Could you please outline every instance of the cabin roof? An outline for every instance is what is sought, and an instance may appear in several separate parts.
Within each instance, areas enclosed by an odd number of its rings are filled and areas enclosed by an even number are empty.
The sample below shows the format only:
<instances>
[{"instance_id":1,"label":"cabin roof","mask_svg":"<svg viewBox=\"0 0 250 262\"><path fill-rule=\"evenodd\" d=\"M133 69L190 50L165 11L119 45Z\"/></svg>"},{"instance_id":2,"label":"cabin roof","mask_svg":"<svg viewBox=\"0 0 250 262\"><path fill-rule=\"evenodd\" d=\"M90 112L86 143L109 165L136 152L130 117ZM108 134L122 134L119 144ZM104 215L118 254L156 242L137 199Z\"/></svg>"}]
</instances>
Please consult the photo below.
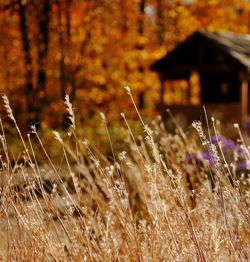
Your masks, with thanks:
<instances>
[{"instance_id":1,"label":"cabin roof","mask_svg":"<svg viewBox=\"0 0 250 262\"><path fill-rule=\"evenodd\" d=\"M204 30L199 30L195 32L185 40L179 44L178 44L176 48L169 52L168 54L151 65L151 70L156 71L164 71L168 66L171 67L172 62L177 59L181 60L181 58L177 56L182 52L189 52L189 47L196 43L196 44L202 42L202 43L207 42L215 48L221 51L225 54L231 57L233 61L237 64L243 69L249 72L250 70L250 35L240 35L233 33L229 32L225 33L212 32L208 32Z\"/></svg>"}]
</instances>

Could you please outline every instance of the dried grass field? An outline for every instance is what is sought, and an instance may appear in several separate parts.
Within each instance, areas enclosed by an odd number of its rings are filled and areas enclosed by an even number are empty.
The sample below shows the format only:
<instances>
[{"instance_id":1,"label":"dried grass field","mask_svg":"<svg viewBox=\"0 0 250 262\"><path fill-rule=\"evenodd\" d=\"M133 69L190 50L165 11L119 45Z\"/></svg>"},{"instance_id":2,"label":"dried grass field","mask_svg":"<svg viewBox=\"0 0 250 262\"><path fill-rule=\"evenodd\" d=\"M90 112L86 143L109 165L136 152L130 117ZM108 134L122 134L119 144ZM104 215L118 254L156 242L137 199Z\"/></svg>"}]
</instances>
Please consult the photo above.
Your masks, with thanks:
<instances>
[{"instance_id":1,"label":"dried grass field","mask_svg":"<svg viewBox=\"0 0 250 262\"><path fill-rule=\"evenodd\" d=\"M18 157L23 160L14 162L1 121L1 160L0 188L1 192L0 205L0 254L2 261L223 261L249 261L250 255L249 170L250 156L249 147L237 124L233 125L238 136L236 141L225 138L213 119L207 123L193 122L193 134L186 132L177 124L175 133L168 131L159 117L147 125L137 112L143 131L140 136L135 136L125 116L121 114L126 127L126 138L118 148L110 134L105 115L101 116L110 146L109 157L96 149L93 142L89 142L78 135L74 112L68 97L65 98L71 124L68 138L63 138L60 132L55 131L54 135L61 150L61 164L54 163L47 150L50 145L41 139L34 126L26 139L19 129L7 98L3 97L7 113L15 126L23 148ZM46 158L46 163L41 164L37 150L33 145L34 139L39 145L39 149ZM133 103L133 98L128 88L128 93Z\"/></svg>"}]
</instances>

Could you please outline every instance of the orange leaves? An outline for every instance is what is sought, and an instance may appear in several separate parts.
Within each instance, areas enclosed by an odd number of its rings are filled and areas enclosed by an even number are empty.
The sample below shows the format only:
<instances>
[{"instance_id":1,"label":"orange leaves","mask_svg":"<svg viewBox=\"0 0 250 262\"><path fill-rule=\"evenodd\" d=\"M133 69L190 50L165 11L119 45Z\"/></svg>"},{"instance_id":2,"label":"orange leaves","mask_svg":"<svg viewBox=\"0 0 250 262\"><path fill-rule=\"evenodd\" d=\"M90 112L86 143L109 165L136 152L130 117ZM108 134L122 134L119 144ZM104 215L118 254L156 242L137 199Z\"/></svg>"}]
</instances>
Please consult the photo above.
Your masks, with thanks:
<instances>
[{"instance_id":1,"label":"orange leaves","mask_svg":"<svg viewBox=\"0 0 250 262\"><path fill-rule=\"evenodd\" d=\"M122 86L129 84L133 91L135 97L146 94L145 107L153 110L159 96L159 83L155 74L149 71L149 66L154 60L162 56L188 35L201 27L213 31L229 30L244 34L250 30L250 4L242 0L183 1L179 0L168 1L162 0L146 0L144 10L140 9L141 0L104 0L100 1L84 0L61 0L59 6L57 1L51 1L52 5L50 13L48 54L44 60L44 67L47 74L46 87L43 91L43 97L47 97L48 108L53 108L53 113L58 114L61 109L59 101L63 99L65 91L68 91L84 116L88 111L95 112L112 107L130 112ZM4 10L0 9L0 65L2 69L0 73L1 91L5 91L20 101L20 105L25 107L25 72L26 68L33 71L32 82L35 89L37 85L37 74L39 66L38 49L40 45L39 30L39 13L45 0L38 1L27 1L25 7L27 23L27 32L30 48L31 61L29 65L25 64L25 54L22 47L22 36L20 32L18 10L17 6ZM83 101L88 107L82 108ZM197 103L194 97L191 103ZM199 91L193 90L194 96ZM183 100L179 95L178 100ZM182 91L186 88L182 87Z\"/></svg>"}]
</instances>

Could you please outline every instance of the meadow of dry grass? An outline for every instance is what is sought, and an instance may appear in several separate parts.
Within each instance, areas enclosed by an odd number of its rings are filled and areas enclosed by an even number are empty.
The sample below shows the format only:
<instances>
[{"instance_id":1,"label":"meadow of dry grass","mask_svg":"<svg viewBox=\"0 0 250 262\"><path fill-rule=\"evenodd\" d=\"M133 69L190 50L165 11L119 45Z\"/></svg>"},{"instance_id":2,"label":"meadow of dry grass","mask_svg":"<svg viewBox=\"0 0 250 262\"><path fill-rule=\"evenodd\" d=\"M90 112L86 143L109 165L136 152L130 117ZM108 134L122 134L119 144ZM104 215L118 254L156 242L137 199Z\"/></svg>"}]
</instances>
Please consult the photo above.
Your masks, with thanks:
<instances>
[{"instance_id":1,"label":"meadow of dry grass","mask_svg":"<svg viewBox=\"0 0 250 262\"><path fill-rule=\"evenodd\" d=\"M212 118L210 129L206 124L198 122L193 123L194 134L185 132L177 124L175 133L168 133L160 118L155 119L150 125L146 125L138 113L144 132L139 137L135 137L124 115L122 114L127 130L127 137L119 148L124 147L124 151L117 151L109 132L105 115L101 115L110 145L110 156L102 154L89 142L78 136L72 105L66 96L66 103L71 123L67 140L62 138L60 132L54 132L55 139L61 147L62 159L60 164L53 162L46 150L50 145L41 140L34 126L27 139L23 138L8 103L8 99L4 97L6 110L16 127L23 146L19 161L14 164L2 123L1 124L1 171L0 188L1 192L0 207L0 254L2 260L11 261L249 261L250 224L249 203L249 172L250 152L236 124L235 129L240 136L236 144L229 140L221 140L222 135ZM37 158L37 147L33 146L35 139L48 160L43 163ZM127 89L129 96L133 99L129 89Z\"/></svg>"}]
</instances>

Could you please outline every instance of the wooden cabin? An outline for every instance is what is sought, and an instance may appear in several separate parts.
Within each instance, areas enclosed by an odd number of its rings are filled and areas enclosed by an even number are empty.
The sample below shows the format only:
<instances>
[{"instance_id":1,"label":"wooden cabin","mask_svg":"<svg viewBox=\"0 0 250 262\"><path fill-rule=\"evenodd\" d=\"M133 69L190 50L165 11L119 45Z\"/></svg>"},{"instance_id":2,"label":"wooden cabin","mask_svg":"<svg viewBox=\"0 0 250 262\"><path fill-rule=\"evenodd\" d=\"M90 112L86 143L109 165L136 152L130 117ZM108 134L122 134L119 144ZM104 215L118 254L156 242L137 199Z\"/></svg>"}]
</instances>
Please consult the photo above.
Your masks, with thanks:
<instances>
[{"instance_id":1,"label":"wooden cabin","mask_svg":"<svg viewBox=\"0 0 250 262\"><path fill-rule=\"evenodd\" d=\"M174 114L183 113L189 119L199 119L203 114L202 106L205 105L210 116L214 116L222 120L228 120L240 122L250 114L250 92L249 88L250 74L250 35L239 35L232 33L223 33L209 32L202 30L195 32L185 40L177 45L171 52L151 65L151 70L157 71L161 83L160 100L161 109L165 112L166 107L170 108ZM196 82L192 83L194 77Z\"/></svg>"}]
</instances>

